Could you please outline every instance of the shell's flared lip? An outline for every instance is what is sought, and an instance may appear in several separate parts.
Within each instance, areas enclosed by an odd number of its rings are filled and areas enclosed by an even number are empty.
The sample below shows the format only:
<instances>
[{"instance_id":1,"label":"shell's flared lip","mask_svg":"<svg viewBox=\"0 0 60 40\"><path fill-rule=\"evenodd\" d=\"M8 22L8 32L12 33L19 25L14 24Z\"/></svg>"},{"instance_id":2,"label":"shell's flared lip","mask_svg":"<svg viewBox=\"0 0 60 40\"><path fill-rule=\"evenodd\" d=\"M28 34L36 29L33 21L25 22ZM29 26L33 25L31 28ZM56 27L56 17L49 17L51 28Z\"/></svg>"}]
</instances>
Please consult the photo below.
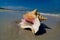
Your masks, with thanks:
<instances>
[{"instance_id":1,"label":"shell's flared lip","mask_svg":"<svg viewBox=\"0 0 60 40\"><path fill-rule=\"evenodd\" d=\"M34 22L34 24L32 24L32 25L27 23L21 22L18 24L22 29L29 28L32 30L32 33L35 33L39 30L40 22L38 18L36 18ZM27 24L27 25L26 26L26 24Z\"/></svg>"}]
</instances>

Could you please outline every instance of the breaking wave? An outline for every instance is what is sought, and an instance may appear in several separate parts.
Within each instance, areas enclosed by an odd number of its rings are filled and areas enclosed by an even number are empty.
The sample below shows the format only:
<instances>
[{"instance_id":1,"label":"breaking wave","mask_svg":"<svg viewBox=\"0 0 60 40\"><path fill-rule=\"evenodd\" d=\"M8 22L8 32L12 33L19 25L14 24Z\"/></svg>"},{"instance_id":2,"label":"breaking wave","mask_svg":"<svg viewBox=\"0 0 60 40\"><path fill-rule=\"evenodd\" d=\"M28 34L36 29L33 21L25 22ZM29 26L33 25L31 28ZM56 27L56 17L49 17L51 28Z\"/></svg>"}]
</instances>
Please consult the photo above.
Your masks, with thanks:
<instances>
[{"instance_id":1,"label":"breaking wave","mask_svg":"<svg viewBox=\"0 0 60 40\"><path fill-rule=\"evenodd\" d=\"M39 13L43 15L54 16L60 16L60 14L56 14L46 13Z\"/></svg>"}]
</instances>

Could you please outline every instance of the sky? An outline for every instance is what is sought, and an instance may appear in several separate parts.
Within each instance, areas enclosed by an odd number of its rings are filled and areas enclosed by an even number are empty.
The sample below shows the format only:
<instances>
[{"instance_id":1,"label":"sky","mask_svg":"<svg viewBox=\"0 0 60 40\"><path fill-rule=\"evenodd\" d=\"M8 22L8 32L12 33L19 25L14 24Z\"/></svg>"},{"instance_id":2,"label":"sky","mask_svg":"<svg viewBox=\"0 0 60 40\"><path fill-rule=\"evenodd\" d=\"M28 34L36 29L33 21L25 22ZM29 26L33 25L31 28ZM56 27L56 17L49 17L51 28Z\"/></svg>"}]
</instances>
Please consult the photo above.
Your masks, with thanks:
<instances>
[{"instance_id":1,"label":"sky","mask_svg":"<svg viewBox=\"0 0 60 40\"><path fill-rule=\"evenodd\" d=\"M6 7L4 6L8 7L6 6L15 7L24 7L33 9L37 9L43 12L56 12L54 11L59 12L60 12L60 0L0 0L0 7Z\"/></svg>"}]
</instances>

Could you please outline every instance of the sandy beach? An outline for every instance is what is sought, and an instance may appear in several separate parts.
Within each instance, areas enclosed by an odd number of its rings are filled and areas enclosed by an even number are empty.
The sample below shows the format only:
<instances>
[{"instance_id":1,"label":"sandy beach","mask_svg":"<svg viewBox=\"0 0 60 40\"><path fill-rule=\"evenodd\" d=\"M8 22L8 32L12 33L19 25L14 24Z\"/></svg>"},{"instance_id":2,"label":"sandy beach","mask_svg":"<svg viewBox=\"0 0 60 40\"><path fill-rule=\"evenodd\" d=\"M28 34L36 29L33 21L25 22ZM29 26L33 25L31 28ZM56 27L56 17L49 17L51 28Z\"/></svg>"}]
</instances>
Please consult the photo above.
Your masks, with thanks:
<instances>
[{"instance_id":1,"label":"sandy beach","mask_svg":"<svg viewBox=\"0 0 60 40\"><path fill-rule=\"evenodd\" d=\"M0 12L0 40L60 40L60 16L55 16L47 15L43 15L48 18L48 20L43 22L42 23L39 29L39 30L36 35L31 32L32 31L27 30L23 30L16 25L19 23L19 22L21 18L23 13L19 12L21 13L14 12L16 13L12 12Z\"/></svg>"}]
</instances>

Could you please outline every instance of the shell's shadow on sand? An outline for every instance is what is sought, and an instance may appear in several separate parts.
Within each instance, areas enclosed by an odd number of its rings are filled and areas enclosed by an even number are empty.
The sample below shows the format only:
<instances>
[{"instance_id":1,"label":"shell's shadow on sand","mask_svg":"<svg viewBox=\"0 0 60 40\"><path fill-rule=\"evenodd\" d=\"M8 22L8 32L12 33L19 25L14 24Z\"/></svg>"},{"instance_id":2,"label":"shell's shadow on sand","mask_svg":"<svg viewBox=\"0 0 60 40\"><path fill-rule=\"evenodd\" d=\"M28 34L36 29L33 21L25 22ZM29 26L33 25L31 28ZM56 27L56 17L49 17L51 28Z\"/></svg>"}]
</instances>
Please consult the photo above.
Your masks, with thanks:
<instances>
[{"instance_id":1,"label":"shell's shadow on sand","mask_svg":"<svg viewBox=\"0 0 60 40\"><path fill-rule=\"evenodd\" d=\"M38 31L35 35L37 36L38 35L42 35L46 33L46 29L44 28L50 29L52 29L43 23L41 23L41 24ZM31 29L29 28L25 28L25 30L30 30L31 32Z\"/></svg>"},{"instance_id":2,"label":"shell's shadow on sand","mask_svg":"<svg viewBox=\"0 0 60 40\"><path fill-rule=\"evenodd\" d=\"M46 29L44 28L50 29L52 29L43 23L41 23L41 24L38 31L35 35L42 35L46 33Z\"/></svg>"}]
</instances>

